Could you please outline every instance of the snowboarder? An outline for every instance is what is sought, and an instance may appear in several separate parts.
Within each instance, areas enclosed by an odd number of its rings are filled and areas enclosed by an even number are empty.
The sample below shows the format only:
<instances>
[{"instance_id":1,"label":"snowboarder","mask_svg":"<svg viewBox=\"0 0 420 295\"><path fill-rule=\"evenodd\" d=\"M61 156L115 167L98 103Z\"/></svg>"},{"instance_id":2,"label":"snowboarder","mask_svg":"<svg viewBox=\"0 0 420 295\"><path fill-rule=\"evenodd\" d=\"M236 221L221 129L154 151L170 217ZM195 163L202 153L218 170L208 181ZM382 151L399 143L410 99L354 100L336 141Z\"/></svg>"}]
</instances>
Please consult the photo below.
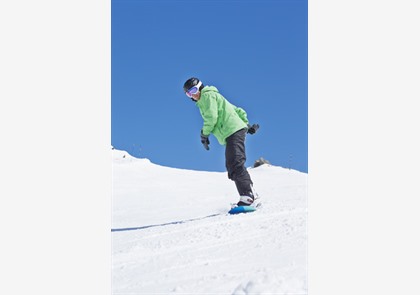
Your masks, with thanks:
<instances>
[{"instance_id":1,"label":"snowboarder","mask_svg":"<svg viewBox=\"0 0 420 295\"><path fill-rule=\"evenodd\" d=\"M234 181L240 198L236 206L246 206L251 205L254 201L254 194L253 183L249 174L245 166L246 157L245 148L245 138L247 133L254 134L259 128L258 124L250 125L245 110L232 104L221 95L216 87L212 86L204 86L202 82L198 78L192 77L185 82L183 88L186 95L194 101L199 109L204 122L201 131L201 142L206 150L209 150L209 135L212 134L216 137L219 143L226 146L225 153L226 166L228 174L228 178Z\"/></svg>"}]
</instances>

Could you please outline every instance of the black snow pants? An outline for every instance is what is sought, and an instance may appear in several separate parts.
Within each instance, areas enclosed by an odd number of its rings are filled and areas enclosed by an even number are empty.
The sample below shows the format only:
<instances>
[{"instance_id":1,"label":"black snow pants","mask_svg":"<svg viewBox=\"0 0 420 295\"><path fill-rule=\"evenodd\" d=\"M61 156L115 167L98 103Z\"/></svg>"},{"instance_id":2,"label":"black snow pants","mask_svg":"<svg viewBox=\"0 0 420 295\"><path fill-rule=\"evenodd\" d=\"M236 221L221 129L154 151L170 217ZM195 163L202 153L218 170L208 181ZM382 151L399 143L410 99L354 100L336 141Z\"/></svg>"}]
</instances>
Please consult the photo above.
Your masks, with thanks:
<instances>
[{"instance_id":1,"label":"black snow pants","mask_svg":"<svg viewBox=\"0 0 420 295\"><path fill-rule=\"evenodd\" d=\"M228 173L228 178L234 181L236 185L238 192L240 196L252 196L252 191L251 186L253 183L249 174L245 166L246 159L245 146L245 140L247 131L247 127L236 132L230 136L226 140L226 151L225 149L226 166Z\"/></svg>"}]
</instances>

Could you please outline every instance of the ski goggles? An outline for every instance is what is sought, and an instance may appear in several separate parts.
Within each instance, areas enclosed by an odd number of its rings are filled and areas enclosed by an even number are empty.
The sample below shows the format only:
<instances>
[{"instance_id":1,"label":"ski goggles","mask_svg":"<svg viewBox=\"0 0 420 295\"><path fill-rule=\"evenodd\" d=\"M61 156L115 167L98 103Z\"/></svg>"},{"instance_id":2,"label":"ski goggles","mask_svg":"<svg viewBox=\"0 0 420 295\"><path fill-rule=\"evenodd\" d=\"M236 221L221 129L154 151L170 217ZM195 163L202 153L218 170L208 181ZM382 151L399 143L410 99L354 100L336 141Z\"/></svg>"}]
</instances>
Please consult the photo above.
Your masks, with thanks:
<instances>
[{"instance_id":1,"label":"ski goggles","mask_svg":"<svg viewBox=\"0 0 420 295\"><path fill-rule=\"evenodd\" d=\"M195 93L199 92L199 89L202 84L202 83L200 80L199 83L196 85L192 87L187 91L185 93L187 96L191 98L193 94L197 94Z\"/></svg>"}]
</instances>

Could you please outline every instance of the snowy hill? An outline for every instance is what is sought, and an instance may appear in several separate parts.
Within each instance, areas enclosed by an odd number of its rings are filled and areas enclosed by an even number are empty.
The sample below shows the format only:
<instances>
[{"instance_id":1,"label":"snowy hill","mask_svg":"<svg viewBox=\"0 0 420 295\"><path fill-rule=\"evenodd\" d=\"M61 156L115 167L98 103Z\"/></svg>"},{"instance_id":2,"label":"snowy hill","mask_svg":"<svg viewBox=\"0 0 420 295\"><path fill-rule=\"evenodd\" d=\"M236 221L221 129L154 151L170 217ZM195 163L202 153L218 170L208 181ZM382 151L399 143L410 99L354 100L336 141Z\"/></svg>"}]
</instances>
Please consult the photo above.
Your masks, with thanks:
<instances>
[{"instance_id":1,"label":"snowy hill","mask_svg":"<svg viewBox=\"0 0 420 295\"><path fill-rule=\"evenodd\" d=\"M146 159L134 158L124 151L113 150L112 250L112 294L237 294L307 294L307 174L279 167L267 165L249 169L255 188L263 203L263 208L249 214L229 215L230 203L236 203L238 198L234 183L228 179L226 173L185 170L159 166Z\"/></svg>"}]
</instances>

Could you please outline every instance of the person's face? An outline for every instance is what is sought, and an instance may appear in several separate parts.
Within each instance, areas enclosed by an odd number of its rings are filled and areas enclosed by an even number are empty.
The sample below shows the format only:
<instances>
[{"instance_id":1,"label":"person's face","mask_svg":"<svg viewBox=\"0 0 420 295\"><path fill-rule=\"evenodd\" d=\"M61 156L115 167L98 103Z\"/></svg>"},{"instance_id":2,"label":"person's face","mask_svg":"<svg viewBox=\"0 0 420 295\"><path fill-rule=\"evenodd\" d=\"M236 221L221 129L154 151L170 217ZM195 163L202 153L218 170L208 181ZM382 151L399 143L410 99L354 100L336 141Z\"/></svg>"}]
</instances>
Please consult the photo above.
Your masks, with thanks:
<instances>
[{"instance_id":1,"label":"person's face","mask_svg":"<svg viewBox=\"0 0 420 295\"><path fill-rule=\"evenodd\" d=\"M196 101L198 101L199 100L201 95L199 90L202 84L202 83L200 80L199 83L196 85L192 87L187 91L185 93L186 95Z\"/></svg>"},{"instance_id":2,"label":"person's face","mask_svg":"<svg viewBox=\"0 0 420 295\"><path fill-rule=\"evenodd\" d=\"M198 101L200 99L201 93L200 91L196 92L198 93L192 94L192 98L196 101Z\"/></svg>"}]
</instances>

